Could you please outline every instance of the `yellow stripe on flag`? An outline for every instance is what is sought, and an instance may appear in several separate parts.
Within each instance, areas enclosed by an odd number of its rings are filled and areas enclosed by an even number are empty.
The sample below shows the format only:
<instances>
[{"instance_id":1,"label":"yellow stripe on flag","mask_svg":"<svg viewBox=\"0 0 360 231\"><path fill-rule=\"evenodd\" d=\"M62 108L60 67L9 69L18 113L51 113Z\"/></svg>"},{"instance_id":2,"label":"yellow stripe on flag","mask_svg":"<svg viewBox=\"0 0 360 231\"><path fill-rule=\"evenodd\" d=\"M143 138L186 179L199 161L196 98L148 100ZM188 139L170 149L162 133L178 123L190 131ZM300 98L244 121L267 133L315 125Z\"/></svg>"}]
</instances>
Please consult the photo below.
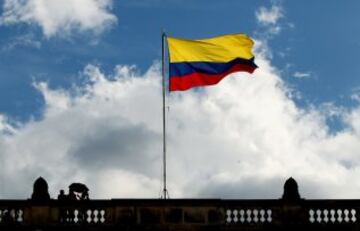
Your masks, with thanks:
<instances>
[{"instance_id":1,"label":"yellow stripe on flag","mask_svg":"<svg viewBox=\"0 0 360 231\"><path fill-rule=\"evenodd\" d=\"M195 40L180 39L176 38L168 37L167 40L169 51L170 63L189 62L228 62L236 58L250 59L254 57L251 51L254 43L247 35L243 34L229 34L225 35L211 38L207 39Z\"/></svg>"}]
</instances>

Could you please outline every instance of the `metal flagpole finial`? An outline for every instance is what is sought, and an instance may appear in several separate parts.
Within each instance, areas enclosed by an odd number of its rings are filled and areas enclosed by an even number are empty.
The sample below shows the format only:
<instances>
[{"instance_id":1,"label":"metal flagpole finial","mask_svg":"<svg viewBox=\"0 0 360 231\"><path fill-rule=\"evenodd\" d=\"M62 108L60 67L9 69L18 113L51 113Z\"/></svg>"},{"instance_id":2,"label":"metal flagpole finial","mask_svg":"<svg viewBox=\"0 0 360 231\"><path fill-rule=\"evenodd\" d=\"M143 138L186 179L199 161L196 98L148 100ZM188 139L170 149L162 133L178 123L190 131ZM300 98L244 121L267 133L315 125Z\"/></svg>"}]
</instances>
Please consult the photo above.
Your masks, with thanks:
<instances>
[{"instance_id":1,"label":"metal flagpole finial","mask_svg":"<svg viewBox=\"0 0 360 231\"><path fill-rule=\"evenodd\" d=\"M162 30L162 37L165 38L166 36L166 32L163 28Z\"/></svg>"}]
</instances>

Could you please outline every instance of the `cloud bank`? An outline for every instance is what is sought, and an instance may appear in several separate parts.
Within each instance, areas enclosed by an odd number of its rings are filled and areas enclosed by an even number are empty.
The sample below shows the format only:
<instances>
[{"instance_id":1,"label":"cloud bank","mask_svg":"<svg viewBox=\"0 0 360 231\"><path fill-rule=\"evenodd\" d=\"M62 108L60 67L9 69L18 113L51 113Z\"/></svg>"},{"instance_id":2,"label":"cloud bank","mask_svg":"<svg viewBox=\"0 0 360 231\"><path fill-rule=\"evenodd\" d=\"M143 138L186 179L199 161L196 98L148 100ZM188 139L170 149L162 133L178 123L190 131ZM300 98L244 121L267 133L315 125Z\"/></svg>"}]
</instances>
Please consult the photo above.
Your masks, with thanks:
<instances>
[{"instance_id":1,"label":"cloud bank","mask_svg":"<svg viewBox=\"0 0 360 231\"><path fill-rule=\"evenodd\" d=\"M42 30L44 35L48 38L56 36L66 36L71 34L75 31L86 32L92 32L96 34L100 33L109 26L116 23L117 19L115 15L110 12L112 5L112 0L60 0L4 0L2 14L0 18L0 24L5 25L10 25L22 23L39 26Z\"/></svg>"},{"instance_id":2,"label":"cloud bank","mask_svg":"<svg viewBox=\"0 0 360 231\"><path fill-rule=\"evenodd\" d=\"M347 128L334 134L330 132L326 122L329 110L312 107L306 109L298 107L291 98L291 91L281 79L278 72L258 48L256 54L259 67L253 75L242 73L232 74L216 86L184 92L171 93L168 99L170 110L168 114L168 176L170 197L271 198L280 198L284 181L291 176L298 180L301 196L308 198L357 198L360 187L357 177L360 173L360 106L352 110L338 112ZM56 197L58 190L65 188L72 182L83 182L89 186L91 198L148 197L159 197L161 190L161 163L162 157L161 134L161 100L160 69L158 64L153 64L145 74L139 74L135 67L118 65L111 74L105 75L98 66L87 65L82 74L88 81L71 89L52 89L44 82L35 83L35 87L42 93L45 103L42 119L21 124L11 123L4 115L0 116L0 198L27 198L31 195L33 181L40 175L48 180L52 197Z\"/></svg>"}]
</instances>

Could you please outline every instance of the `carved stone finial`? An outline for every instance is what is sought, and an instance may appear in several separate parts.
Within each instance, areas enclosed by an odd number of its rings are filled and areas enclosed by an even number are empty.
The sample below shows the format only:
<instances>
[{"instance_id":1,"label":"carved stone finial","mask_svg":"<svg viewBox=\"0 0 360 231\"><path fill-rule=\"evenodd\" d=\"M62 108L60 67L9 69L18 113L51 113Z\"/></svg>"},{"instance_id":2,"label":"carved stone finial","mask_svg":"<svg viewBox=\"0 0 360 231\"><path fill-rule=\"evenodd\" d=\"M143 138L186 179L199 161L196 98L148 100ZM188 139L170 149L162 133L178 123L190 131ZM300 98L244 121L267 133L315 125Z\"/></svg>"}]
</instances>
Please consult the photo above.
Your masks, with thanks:
<instances>
[{"instance_id":1,"label":"carved stone finial","mask_svg":"<svg viewBox=\"0 0 360 231\"><path fill-rule=\"evenodd\" d=\"M46 181L46 180L41 177L39 177L34 183L33 189L33 193L31 199L35 201L45 201L50 200L50 196L48 190L48 185Z\"/></svg>"},{"instance_id":2,"label":"carved stone finial","mask_svg":"<svg viewBox=\"0 0 360 231\"><path fill-rule=\"evenodd\" d=\"M284 185L284 192L282 198L284 200L298 200L300 199L300 195L298 189L298 185L296 181L291 177L288 179L287 179Z\"/></svg>"}]
</instances>

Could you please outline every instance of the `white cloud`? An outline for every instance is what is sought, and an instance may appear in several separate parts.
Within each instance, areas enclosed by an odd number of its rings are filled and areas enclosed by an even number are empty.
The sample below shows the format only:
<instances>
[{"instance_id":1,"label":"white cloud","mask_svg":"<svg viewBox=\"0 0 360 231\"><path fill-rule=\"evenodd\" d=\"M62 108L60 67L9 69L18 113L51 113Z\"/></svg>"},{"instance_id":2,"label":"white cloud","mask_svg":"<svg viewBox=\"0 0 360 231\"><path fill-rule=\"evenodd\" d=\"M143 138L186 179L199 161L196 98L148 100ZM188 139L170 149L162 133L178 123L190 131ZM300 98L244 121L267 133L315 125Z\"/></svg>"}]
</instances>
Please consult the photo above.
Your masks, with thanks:
<instances>
[{"instance_id":1,"label":"white cloud","mask_svg":"<svg viewBox=\"0 0 360 231\"><path fill-rule=\"evenodd\" d=\"M14 48L19 46L26 47L30 47L39 49L41 46L41 42L35 39L34 35L30 33L29 34L21 35L17 37L11 39L11 41L7 44L2 47L2 50L8 51L13 49Z\"/></svg>"},{"instance_id":2,"label":"white cloud","mask_svg":"<svg viewBox=\"0 0 360 231\"><path fill-rule=\"evenodd\" d=\"M3 12L0 19L0 24L9 25L21 23L34 24L40 27L47 38L55 36L67 36L76 31L90 31L97 34L102 32L103 30L117 21L116 16L110 13L112 5L112 0L60 0L4 0L3 7Z\"/></svg>"},{"instance_id":3,"label":"white cloud","mask_svg":"<svg viewBox=\"0 0 360 231\"><path fill-rule=\"evenodd\" d=\"M264 49L257 49L257 64L261 67L252 75L241 73L231 75L215 86L205 88L201 91L191 91L171 93L169 99L170 111L168 115L168 174L170 197L195 197L278 198L282 195L282 186L286 178L292 176L298 180L301 195L307 198L357 198L360 187L357 177L360 173L360 158L358 154L360 147L360 106L350 111L340 111L332 104L319 108L299 108L288 95L289 90L267 58ZM161 133L161 97L160 68L156 63L143 75L137 75L135 67L117 66L111 76L106 76L97 66L89 65L83 71L89 79L88 83L70 90L49 88L45 83L37 83L36 87L43 95L46 104L42 119L11 127L4 117L0 117L0 182L0 198L27 198L31 193L32 181L40 175L48 180L52 196L56 197L57 191L75 181L85 182L90 188L91 197L157 197L161 191L161 162L162 158ZM329 111L343 119L346 128L334 135L326 125L327 115ZM14 132L4 132L4 128L10 127Z\"/></svg>"},{"instance_id":4,"label":"white cloud","mask_svg":"<svg viewBox=\"0 0 360 231\"><path fill-rule=\"evenodd\" d=\"M275 35L279 34L282 30L284 26L280 23L280 19L284 18L284 11L281 5L275 3L269 8L267 8L263 6L259 7L255 12L257 23L261 26L261 30L260 34L259 32L257 33L261 36L265 36L266 39L270 38Z\"/></svg>"},{"instance_id":5,"label":"white cloud","mask_svg":"<svg viewBox=\"0 0 360 231\"><path fill-rule=\"evenodd\" d=\"M311 73L309 72L298 72L298 71L294 73L293 76L293 77L301 79L305 78L309 78L311 75Z\"/></svg>"},{"instance_id":6,"label":"white cloud","mask_svg":"<svg viewBox=\"0 0 360 231\"><path fill-rule=\"evenodd\" d=\"M351 99L356 101L359 102L360 102L360 94L356 93L353 93L350 97Z\"/></svg>"},{"instance_id":7,"label":"white cloud","mask_svg":"<svg viewBox=\"0 0 360 231\"><path fill-rule=\"evenodd\" d=\"M355 101L360 102L360 88L354 88L352 91L352 93L350 97L350 99L354 100Z\"/></svg>"},{"instance_id":8,"label":"white cloud","mask_svg":"<svg viewBox=\"0 0 360 231\"><path fill-rule=\"evenodd\" d=\"M16 130L10 123L5 115L0 114L0 134L14 134Z\"/></svg>"},{"instance_id":9,"label":"white cloud","mask_svg":"<svg viewBox=\"0 0 360 231\"><path fill-rule=\"evenodd\" d=\"M256 17L258 22L264 25L274 25L278 23L279 19L281 19L283 16L283 10L280 6L276 5L272 5L271 8L261 7L256 11Z\"/></svg>"}]
</instances>

